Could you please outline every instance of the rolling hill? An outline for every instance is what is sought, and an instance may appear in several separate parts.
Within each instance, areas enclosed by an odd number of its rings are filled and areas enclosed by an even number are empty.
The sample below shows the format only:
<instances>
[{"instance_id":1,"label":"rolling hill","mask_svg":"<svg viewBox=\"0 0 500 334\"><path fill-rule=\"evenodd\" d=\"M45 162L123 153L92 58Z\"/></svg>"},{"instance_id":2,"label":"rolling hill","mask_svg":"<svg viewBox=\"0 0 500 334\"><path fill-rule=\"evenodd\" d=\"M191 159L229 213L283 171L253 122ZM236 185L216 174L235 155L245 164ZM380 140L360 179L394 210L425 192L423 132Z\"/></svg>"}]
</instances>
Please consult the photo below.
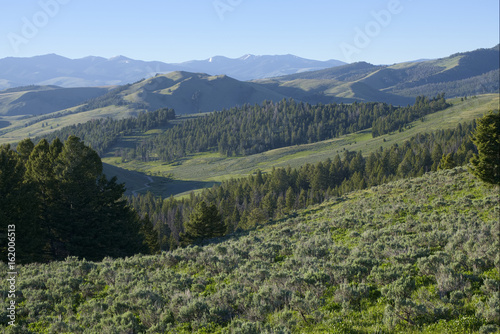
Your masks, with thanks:
<instances>
[{"instance_id":1,"label":"rolling hill","mask_svg":"<svg viewBox=\"0 0 500 334\"><path fill-rule=\"evenodd\" d=\"M147 110L153 110L167 106L176 110L177 114L187 114L209 112L247 103L251 104L260 103L265 100L271 100L276 101L285 98L286 96L254 83L238 81L225 75L213 76L201 73L179 72L173 72L163 75L159 75L139 82L120 92L119 96L126 102L136 104Z\"/></svg>"},{"instance_id":2,"label":"rolling hill","mask_svg":"<svg viewBox=\"0 0 500 334\"><path fill-rule=\"evenodd\" d=\"M488 49L479 49L474 51L459 53L440 59L400 63L388 66L374 65L364 62L360 62L322 70L295 74L256 81L282 94L296 94L298 98L310 101L321 99L321 102L326 103L344 98L361 101L372 100L388 102L398 104L405 103L407 97L414 98L419 95L433 95L444 91L448 97L494 93L499 92L499 46Z\"/></svg>"},{"instance_id":3,"label":"rolling hill","mask_svg":"<svg viewBox=\"0 0 500 334\"><path fill-rule=\"evenodd\" d=\"M344 103L375 101L399 105L412 104L419 95L433 96L444 91L447 97L476 95L499 92L499 47L455 54L445 58L401 63L388 66L382 66L361 62L315 71L302 72L274 78L249 81L240 81L229 76L179 71L155 75L149 78L119 86L80 88L63 88L56 86L31 86L0 91L0 137L9 132L9 141L31 134L41 135L40 122L51 123L49 129L43 128L43 133L50 132L51 128L74 124L91 119L104 117L123 118L144 111L167 107L175 109L177 115L210 112L245 104L259 104L266 100L278 101L288 97L313 104ZM294 72L307 62L301 58L290 56L257 57L250 55L237 60L221 57L214 57L206 61L189 63L190 68L200 68L205 62L214 71L221 71L225 68L228 72L241 70L258 73L269 73L273 68L279 72L277 60L282 59L282 65ZM80 59L80 70L105 76L121 71L125 74L139 73L131 67L134 62L126 57L113 58L114 70L109 72L99 67L105 58ZM59 70L67 74L72 61L55 55L42 56L54 66L59 63ZM33 80L48 73L50 69L40 69L33 58L29 58L33 63L22 70ZM2 78L2 61L14 64L7 72L21 71L15 59L0 59L0 78ZM41 115L45 116L31 119L28 123L22 120L26 115ZM242 67L241 62L254 64L246 68ZM96 63L90 71L87 62ZM312 62L308 68L320 66ZM155 64L145 63L150 68Z\"/></svg>"},{"instance_id":4,"label":"rolling hill","mask_svg":"<svg viewBox=\"0 0 500 334\"><path fill-rule=\"evenodd\" d=\"M190 186L197 183L199 188L212 186L214 182L219 182L232 178L244 177L253 173L258 169L264 172L269 172L274 168L299 167L309 163L316 163L330 159L334 159L337 154L346 150L361 151L367 156L371 153L398 143L400 144L421 133L452 129L456 127L458 123L472 122L473 119L480 117L489 110L499 109L499 96L494 94L488 94L465 100L456 99L450 100L452 106L446 109L427 116L424 121L418 120L412 123L410 129L373 138L369 130L365 130L335 138L314 143L279 148L256 154L240 157L227 157L217 153L202 153L192 154L175 163L167 164L161 161L152 161L146 162L134 160L124 161L114 153L129 148L135 143L144 141L154 133L135 134L131 136L122 136L103 158L104 163L117 167L111 175L117 175L121 182L125 182L128 188L127 172L137 171L154 177L155 181L149 189L144 189L138 192L150 191L157 195L168 197L172 195L188 195L191 190L196 189ZM170 179L168 184L162 183L166 175ZM130 183L130 189L134 191L135 183ZM142 177L139 182L141 189L144 182Z\"/></svg>"},{"instance_id":5,"label":"rolling hill","mask_svg":"<svg viewBox=\"0 0 500 334\"><path fill-rule=\"evenodd\" d=\"M137 115L140 111L150 111L166 107L175 109L177 115L204 113L245 104L260 104L265 100L279 101L287 97L268 88L252 82L242 82L224 75L214 76L200 73L178 72L171 72L167 74L160 75L131 84L115 87L99 88L95 87L83 88L62 88L54 86L36 86L16 88L0 92L0 141L11 142L27 137L47 134L54 129L95 119L109 117L119 119ZM34 117L28 115L39 115Z\"/></svg>"},{"instance_id":6,"label":"rolling hill","mask_svg":"<svg viewBox=\"0 0 500 334\"><path fill-rule=\"evenodd\" d=\"M109 91L111 87L92 87L70 88L63 88L55 86L30 86L10 89L0 91L0 115L7 116L32 115L41 115L54 112L79 105L86 101L102 95Z\"/></svg>"}]
</instances>

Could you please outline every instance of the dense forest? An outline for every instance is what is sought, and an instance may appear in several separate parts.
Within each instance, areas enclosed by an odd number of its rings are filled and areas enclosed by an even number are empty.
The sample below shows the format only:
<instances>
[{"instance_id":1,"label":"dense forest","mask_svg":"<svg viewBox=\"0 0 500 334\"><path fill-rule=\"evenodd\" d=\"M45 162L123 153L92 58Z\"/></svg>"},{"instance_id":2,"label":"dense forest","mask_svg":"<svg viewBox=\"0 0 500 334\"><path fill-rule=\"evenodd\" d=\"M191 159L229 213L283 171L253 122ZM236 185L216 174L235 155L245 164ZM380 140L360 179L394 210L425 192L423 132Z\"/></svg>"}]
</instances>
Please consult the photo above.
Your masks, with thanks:
<instances>
[{"instance_id":1,"label":"dense forest","mask_svg":"<svg viewBox=\"0 0 500 334\"><path fill-rule=\"evenodd\" d=\"M156 250L157 240L153 239L150 245L147 241L152 232L151 222L140 218L123 197L125 185L116 183L116 178L108 179L102 173L102 163L98 154L76 137L71 136L63 143L57 138L50 143L44 139L35 144L28 138L17 145L17 151L12 150L9 145L0 146L0 211L2 215L2 237L0 243L2 254L6 254L7 240L4 236L8 226L16 226L18 248L17 253L18 263L41 262L64 259L68 256L76 256L92 260L99 260L106 256L120 257L140 253L150 253Z\"/></svg>"},{"instance_id":2,"label":"dense forest","mask_svg":"<svg viewBox=\"0 0 500 334\"><path fill-rule=\"evenodd\" d=\"M428 114L449 107L442 94L434 98L418 97L414 106L396 107L383 103L366 103L315 105L289 100L284 100L278 103L266 102L262 105L245 106L213 113L207 116L187 121L183 124L169 129L163 133L141 142L131 154L131 158L148 159L158 158L164 161L171 162L188 154L200 152L216 152L228 156L255 154L277 148L321 141L372 127L376 129L375 136L395 131Z\"/></svg>"},{"instance_id":3,"label":"dense forest","mask_svg":"<svg viewBox=\"0 0 500 334\"><path fill-rule=\"evenodd\" d=\"M265 102L261 105L246 105L212 113L206 116L187 120L181 124L169 127L161 133L147 138L137 143L135 148L121 151L122 157L146 161L159 159L170 163L189 154L200 152L217 152L226 156L237 156L254 154L277 148L321 141L372 127L373 137L400 130L413 121L449 106L442 93L433 98L417 97L415 105L404 107L396 107L383 103L324 104L312 105L292 100L284 100L278 103ZM155 128L165 128L169 121L176 117L172 109L161 109L153 112L140 113L138 117L121 120L101 119L67 127L52 133L46 139L65 138L69 135L78 136L101 154L105 153L120 136L130 135L135 131L145 131Z\"/></svg>"},{"instance_id":4,"label":"dense forest","mask_svg":"<svg viewBox=\"0 0 500 334\"><path fill-rule=\"evenodd\" d=\"M450 168L466 163L477 152L470 136L476 123L458 125L456 129L439 131L434 133L420 134L401 144L380 150L365 157L359 152L344 151L332 160L306 165L296 169L286 168L276 168L268 173L259 172L246 178L229 180L188 198L177 200L172 197L167 199L156 198L151 194L130 197L131 204L143 216L147 215L154 223L162 249L172 249L183 243L181 235L184 231L184 226L199 202L205 202L216 205L227 233L253 227L258 222L282 217L296 210L313 204L320 203L326 199L339 196L351 191L385 183L396 179L420 176L427 172Z\"/></svg>"},{"instance_id":5,"label":"dense forest","mask_svg":"<svg viewBox=\"0 0 500 334\"><path fill-rule=\"evenodd\" d=\"M72 125L35 139L37 141L44 139L51 141L57 138L67 138L71 135L79 138L94 149L100 155L104 154L121 136L129 135L136 131L140 131L144 132L151 129L165 127L169 124L169 121L175 119L175 111L167 108L163 108L152 112L142 112L136 117L115 120L110 118L97 119L81 124Z\"/></svg>"}]
</instances>

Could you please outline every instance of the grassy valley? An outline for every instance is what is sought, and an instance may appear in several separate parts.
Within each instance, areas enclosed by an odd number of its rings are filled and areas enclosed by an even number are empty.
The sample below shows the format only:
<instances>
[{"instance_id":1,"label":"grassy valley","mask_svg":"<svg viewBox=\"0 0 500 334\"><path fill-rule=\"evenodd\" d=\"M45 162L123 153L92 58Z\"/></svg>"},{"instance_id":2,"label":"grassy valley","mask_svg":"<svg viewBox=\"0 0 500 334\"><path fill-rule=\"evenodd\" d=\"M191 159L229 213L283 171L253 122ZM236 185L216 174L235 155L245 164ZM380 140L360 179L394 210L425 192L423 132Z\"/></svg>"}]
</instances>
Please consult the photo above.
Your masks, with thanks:
<instances>
[{"instance_id":1,"label":"grassy valley","mask_svg":"<svg viewBox=\"0 0 500 334\"><path fill-rule=\"evenodd\" d=\"M449 100L453 105L449 108L427 116L423 122L419 120L412 123L410 128L402 132L397 132L373 138L369 130L365 130L333 139L314 143L281 148L248 156L236 157L226 157L216 153L204 153L192 154L173 163L166 163L159 161L140 162L136 160L124 161L119 157L115 157L114 153L128 147L130 143L139 141L150 133L129 137L125 136L102 158L105 163L127 170L139 171L153 177L155 181L148 189L143 189L139 192L151 191L158 195L167 196L190 192L196 184L208 186L233 177L242 177L253 173L258 170L269 171L274 167L298 167L307 163L316 163L333 157L347 149L353 151L361 150L367 156L381 147L385 148L397 143L401 143L419 133L455 128L458 123L469 122L481 116L488 111L500 108L498 95L492 94L468 99L462 102L460 98ZM120 179L126 183L125 178Z\"/></svg>"}]
</instances>

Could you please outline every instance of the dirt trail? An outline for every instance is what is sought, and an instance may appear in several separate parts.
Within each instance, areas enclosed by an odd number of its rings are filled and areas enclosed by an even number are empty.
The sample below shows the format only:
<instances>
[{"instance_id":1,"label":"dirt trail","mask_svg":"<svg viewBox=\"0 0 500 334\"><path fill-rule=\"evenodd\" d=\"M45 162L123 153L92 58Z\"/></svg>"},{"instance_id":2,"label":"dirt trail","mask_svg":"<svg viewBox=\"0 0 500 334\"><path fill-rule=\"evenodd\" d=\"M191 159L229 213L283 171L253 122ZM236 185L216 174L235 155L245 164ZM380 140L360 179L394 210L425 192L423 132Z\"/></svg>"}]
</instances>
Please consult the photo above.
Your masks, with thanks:
<instances>
[{"instance_id":1,"label":"dirt trail","mask_svg":"<svg viewBox=\"0 0 500 334\"><path fill-rule=\"evenodd\" d=\"M137 192L142 191L142 190L150 188L151 184L152 183L154 182L153 178L147 175L144 176L148 179L148 182L144 184L144 187L139 189L133 190L132 192L133 196L137 196Z\"/></svg>"}]
</instances>

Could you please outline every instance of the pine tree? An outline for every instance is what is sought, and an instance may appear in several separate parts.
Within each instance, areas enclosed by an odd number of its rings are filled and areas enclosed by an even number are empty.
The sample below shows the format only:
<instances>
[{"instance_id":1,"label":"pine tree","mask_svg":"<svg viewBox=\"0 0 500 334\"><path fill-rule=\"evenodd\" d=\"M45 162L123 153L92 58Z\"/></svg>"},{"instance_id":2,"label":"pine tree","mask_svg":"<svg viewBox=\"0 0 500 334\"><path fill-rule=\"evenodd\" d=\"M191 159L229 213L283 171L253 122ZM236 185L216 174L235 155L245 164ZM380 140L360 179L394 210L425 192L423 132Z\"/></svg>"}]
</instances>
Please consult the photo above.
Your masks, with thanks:
<instances>
[{"instance_id":1,"label":"pine tree","mask_svg":"<svg viewBox=\"0 0 500 334\"><path fill-rule=\"evenodd\" d=\"M221 218L215 205L216 204L207 205L204 201L200 201L197 205L189 219L184 225L185 233L181 235L181 243L185 245L205 239L215 237L219 237L224 235L226 228L222 223Z\"/></svg>"},{"instance_id":2,"label":"pine tree","mask_svg":"<svg viewBox=\"0 0 500 334\"><path fill-rule=\"evenodd\" d=\"M34 144L28 137L17 144L16 150L20 156L23 160L27 160L29 157L34 148Z\"/></svg>"},{"instance_id":3,"label":"pine tree","mask_svg":"<svg viewBox=\"0 0 500 334\"><path fill-rule=\"evenodd\" d=\"M436 171L440 161L443 155L443 152L440 144L436 144L438 145L435 145L433 150L431 154L431 156L433 163L431 167L432 172L433 171Z\"/></svg>"},{"instance_id":4,"label":"pine tree","mask_svg":"<svg viewBox=\"0 0 500 334\"><path fill-rule=\"evenodd\" d=\"M123 196L125 190L123 184L116 184L116 177L109 180L102 174L102 163L96 152L82 142L79 138L71 136L64 144L56 138L50 145L43 139L34 147L25 164L26 168L24 183L29 184L33 190L33 200L29 203L36 203L36 208L32 211L36 213L36 221L41 230L40 234L48 246L39 249L39 253L46 255L48 259L61 260L68 256L76 256L92 260L99 260L106 256L116 257L132 255L140 251L143 241L140 231L141 224L137 215L128 205Z\"/></svg>"},{"instance_id":5,"label":"pine tree","mask_svg":"<svg viewBox=\"0 0 500 334\"><path fill-rule=\"evenodd\" d=\"M453 154L451 153L450 153L446 155L443 155L437 168L439 170L450 169L456 167L456 164L453 158Z\"/></svg>"},{"instance_id":6,"label":"pine tree","mask_svg":"<svg viewBox=\"0 0 500 334\"><path fill-rule=\"evenodd\" d=\"M32 185L23 181L25 172L24 164L21 156L12 150L9 145L0 146L0 248L3 260L7 258L7 232L10 230L15 233L16 242L19 246L16 250L16 263L27 263L35 261L44 261L47 259L44 252L46 244L43 232L37 220L37 211L38 205Z\"/></svg>"},{"instance_id":7,"label":"pine tree","mask_svg":"<svg viewBox=\"0 0 500 334\"><path fill-rule=\"evenodd\" d=\"M160 245L158 239L158 233L154 229L154 227L150 219L147 213L141 221L141 227L140 231L143 236L144 240L143 244L144 246L144 252L148 254L154 254L159 253L160 249Z\"/></svg>"},{"instance_id":8,"label":"pine tree","mask_svg":"<svg viewBox=\"0 0 500 334\"><path fill-rule=\"evenodd\" d=\"M285 197L285 199L286 207L289 212L295 209L296 196L294 191L293 191L292 187L289 187L286 192Z\"/></svg>"},{"instance_id":9,"label":"pine tree","mask_svg":"<svg viewBox=\"0 0 500 334\"><path fill-rule=\"evenodd\" d=\"M34 200L37 204L36 212L37 216L37 221L41 228L48 245L43 251L48 253L46 255L49 259L64 258L69 255L65 249L59 235L61 229L56 226L58 222L57 215L63 210L59 207L60 203L60 193L59 184L56 179L54 159L50 152L50 144L44 139L43 139L35 145L26 163L25 182L32 185L34 193Z\"/></svg>"},{"instance_id":10,"label":"pine tree","mask_svg":"<svg viewBox=\"0 0 500 334\"><path fill-rule=\"evenodd\" d=\"M497 185L500 185L500 114L498 111L494 112L490 111L490 112L477 121L477 127L473 137L473 143L477 146L478 152L471 160L472 165L471 170L476 176L485 182Z\"/></svg>"}]
</instances>

